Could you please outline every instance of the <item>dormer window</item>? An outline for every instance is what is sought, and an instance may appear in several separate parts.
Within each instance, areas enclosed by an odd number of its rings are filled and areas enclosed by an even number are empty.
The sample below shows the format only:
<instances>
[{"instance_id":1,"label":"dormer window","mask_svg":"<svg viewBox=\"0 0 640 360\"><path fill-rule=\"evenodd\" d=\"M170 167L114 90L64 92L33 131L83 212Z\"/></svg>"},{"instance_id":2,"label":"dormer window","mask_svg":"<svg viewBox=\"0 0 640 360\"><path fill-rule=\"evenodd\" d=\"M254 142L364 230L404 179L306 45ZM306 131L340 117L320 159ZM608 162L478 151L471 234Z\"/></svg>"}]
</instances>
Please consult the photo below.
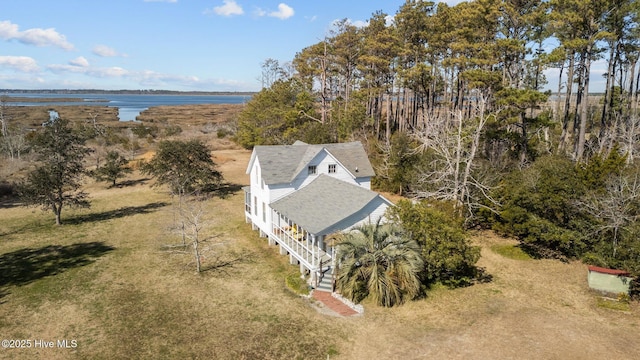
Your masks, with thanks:
<instances>
[{"instance_id":1,"label":"dormer window","mask_svg":"<svg viewBox=\"0 0 640 360\"><path fill-rule=\"evenodd\" d=\"M336 173L336 164L329 164L328 167L328 173Z\"/></svg>"},{"instance_id":2,"label":"dormer window","mask_svg":"<svg viewBox=\"0 0 640 360\"><path fill-rule=\"evenodd\" d=\"M308 175L313 175L317 174L317 166L315 165L311 165L309 166L308 167Z\"/></svg>"}]
</instances>

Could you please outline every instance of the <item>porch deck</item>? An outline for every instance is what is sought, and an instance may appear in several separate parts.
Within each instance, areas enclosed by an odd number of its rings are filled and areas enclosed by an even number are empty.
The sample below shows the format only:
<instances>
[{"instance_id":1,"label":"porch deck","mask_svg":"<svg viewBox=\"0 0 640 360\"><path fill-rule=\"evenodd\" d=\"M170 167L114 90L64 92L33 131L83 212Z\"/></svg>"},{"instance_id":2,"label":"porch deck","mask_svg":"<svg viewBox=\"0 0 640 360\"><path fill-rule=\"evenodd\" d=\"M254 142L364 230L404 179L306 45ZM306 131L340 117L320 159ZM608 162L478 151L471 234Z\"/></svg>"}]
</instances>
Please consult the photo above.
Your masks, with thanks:
<instances>
[{"instance_id":1,"label":"porch deck","mask_svg":"<svg viewBox=\"0 0 640 360\"><path fill-rule=\"evenodd\" d=\"M291 254L306 268L311 272L321 272L322 269L329 266L331 262L331 256L326 252L317 246L317 242L312 239L313 235L307 233L306 231L289 226L282 227L274 226L270 236L276 243L284 248Z\"/></svg>"}]
</instances>

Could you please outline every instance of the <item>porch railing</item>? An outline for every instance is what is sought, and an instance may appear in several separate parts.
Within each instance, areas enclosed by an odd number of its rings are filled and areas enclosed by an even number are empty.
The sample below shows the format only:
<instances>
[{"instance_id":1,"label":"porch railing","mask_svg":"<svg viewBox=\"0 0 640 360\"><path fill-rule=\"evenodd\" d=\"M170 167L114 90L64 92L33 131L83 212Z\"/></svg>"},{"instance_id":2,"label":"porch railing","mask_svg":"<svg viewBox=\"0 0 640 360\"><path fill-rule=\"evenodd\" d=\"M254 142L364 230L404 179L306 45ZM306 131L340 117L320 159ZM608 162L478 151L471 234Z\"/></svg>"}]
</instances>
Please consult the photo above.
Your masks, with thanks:
<instances>
[{"instance_id":1,"label":"porch railing","mask_svg":"<svg viewBox=\"0 0 640 360\"><path fill-rule=\"evenodd\" d=\"M283 227L274 226L273 230L273 234L276 238L275 240L291 253L311 271L317 271L323 260L326 264L329 257L325 251L314 245L309 243L309 239L304 236L305 232L300 229L296 231L289 226Z\"/></svg>"}]
</instances>

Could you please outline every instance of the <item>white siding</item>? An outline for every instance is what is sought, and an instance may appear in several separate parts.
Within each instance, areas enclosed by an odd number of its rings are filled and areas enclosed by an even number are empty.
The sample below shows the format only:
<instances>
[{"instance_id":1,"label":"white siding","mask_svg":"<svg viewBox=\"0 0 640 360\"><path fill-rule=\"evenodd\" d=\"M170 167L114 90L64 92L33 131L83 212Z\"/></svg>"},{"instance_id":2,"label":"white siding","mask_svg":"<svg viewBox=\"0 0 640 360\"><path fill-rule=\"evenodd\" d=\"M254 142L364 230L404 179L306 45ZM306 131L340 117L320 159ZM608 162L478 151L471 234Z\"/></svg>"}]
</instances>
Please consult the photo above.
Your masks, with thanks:
<instances>
[{"instance_id":1,"label":"white siding","mask_svg":"<svg viewBox=\"0 0 640 360\"><path fill-rule=\"evenodd\" d=\"M268 234L270 230L271 212L270 207L265 205L270 203L268 186L263 186L263 180L261 174L262 174L260 166L259 159L256 158L250 172L250 180L251 193L255 200L255 209L251 215L252 222L264 232Z\"/></svg>"},{"instance_id":2,"label":"white siding","mask_svg":"<svg viewBox=\"0 0 640 360\"><path fill-rule=\"evenodd\" d=\"M339 231L345 231L358 226L371 223L376 223L380 218L383 223L386 219L384 216L389 205L383 198L378 196L368 204L363 209L349 217L346 218L335 225L328 233Z\"/></svg>"},{"instance_id":3,"label":"white siding","mask_svg":"<svg viewBox=\"0 0 640 360\"><path fill-rule=\"evenodd\" d=\"M356 183L365 188L371 190L371 177L360 177L355 179Z\"/></svg>"},{"instance_id":4,"label":"white siding","mask_svg":"<svg viewBox=\"0 0 640 360\"><path fill-rule=\"evenodd\" d=\"M293 192L298 189L292 184L275 184L268 186L269 190L269 203L273 202Z\"/></svg>"},{"instance_id":5,"label":"white siding","mask_svg":"<svg viewBox=\"0 0 640 360\"><path fill-rule=\"evenodd\" d=\"M315 179L319 174L324 174L346 182L357 185L361 185L345 168L341 166L339 162L332 156L325 151L321 151L307 164L294 180L292 184L296 190L306 185ZM313 175L309 175L307 170L309 165L315 165L317 168L317 172ZM336 164L336 173L329 173L329 165L333 164ZM368 178L359 178L363 179L362 183L365 187L368 182L364 179L370 179ZM370 189L370 185L366 188Z\"/></svg>"}]
</instances>

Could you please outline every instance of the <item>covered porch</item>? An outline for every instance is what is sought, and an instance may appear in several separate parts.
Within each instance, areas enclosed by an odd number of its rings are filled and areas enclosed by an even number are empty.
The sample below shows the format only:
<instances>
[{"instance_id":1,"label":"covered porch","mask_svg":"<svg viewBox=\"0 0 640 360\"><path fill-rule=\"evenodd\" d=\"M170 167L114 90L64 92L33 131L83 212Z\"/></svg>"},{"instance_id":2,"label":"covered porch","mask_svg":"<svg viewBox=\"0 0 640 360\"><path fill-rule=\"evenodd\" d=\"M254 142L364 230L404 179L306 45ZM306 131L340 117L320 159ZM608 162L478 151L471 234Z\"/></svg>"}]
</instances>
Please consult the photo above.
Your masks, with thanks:
<instances>
[{"instance_id":1,"label":"covered porch","mask_svg":"<svg viewBox=\"0 0 640 360\"><path fill-rule=\"evenodd\" d=\"M279 245L281 254L289 254L291 263L299 263L301 272L309 272L311 276L311 284L316 288L327 271L332 268L332 255L333 249L324 242L325 236L313 234L302 226L275 209L272 209L272 230L269 236L269 243L272 245Z\"/></svg>"}]
</instances>

